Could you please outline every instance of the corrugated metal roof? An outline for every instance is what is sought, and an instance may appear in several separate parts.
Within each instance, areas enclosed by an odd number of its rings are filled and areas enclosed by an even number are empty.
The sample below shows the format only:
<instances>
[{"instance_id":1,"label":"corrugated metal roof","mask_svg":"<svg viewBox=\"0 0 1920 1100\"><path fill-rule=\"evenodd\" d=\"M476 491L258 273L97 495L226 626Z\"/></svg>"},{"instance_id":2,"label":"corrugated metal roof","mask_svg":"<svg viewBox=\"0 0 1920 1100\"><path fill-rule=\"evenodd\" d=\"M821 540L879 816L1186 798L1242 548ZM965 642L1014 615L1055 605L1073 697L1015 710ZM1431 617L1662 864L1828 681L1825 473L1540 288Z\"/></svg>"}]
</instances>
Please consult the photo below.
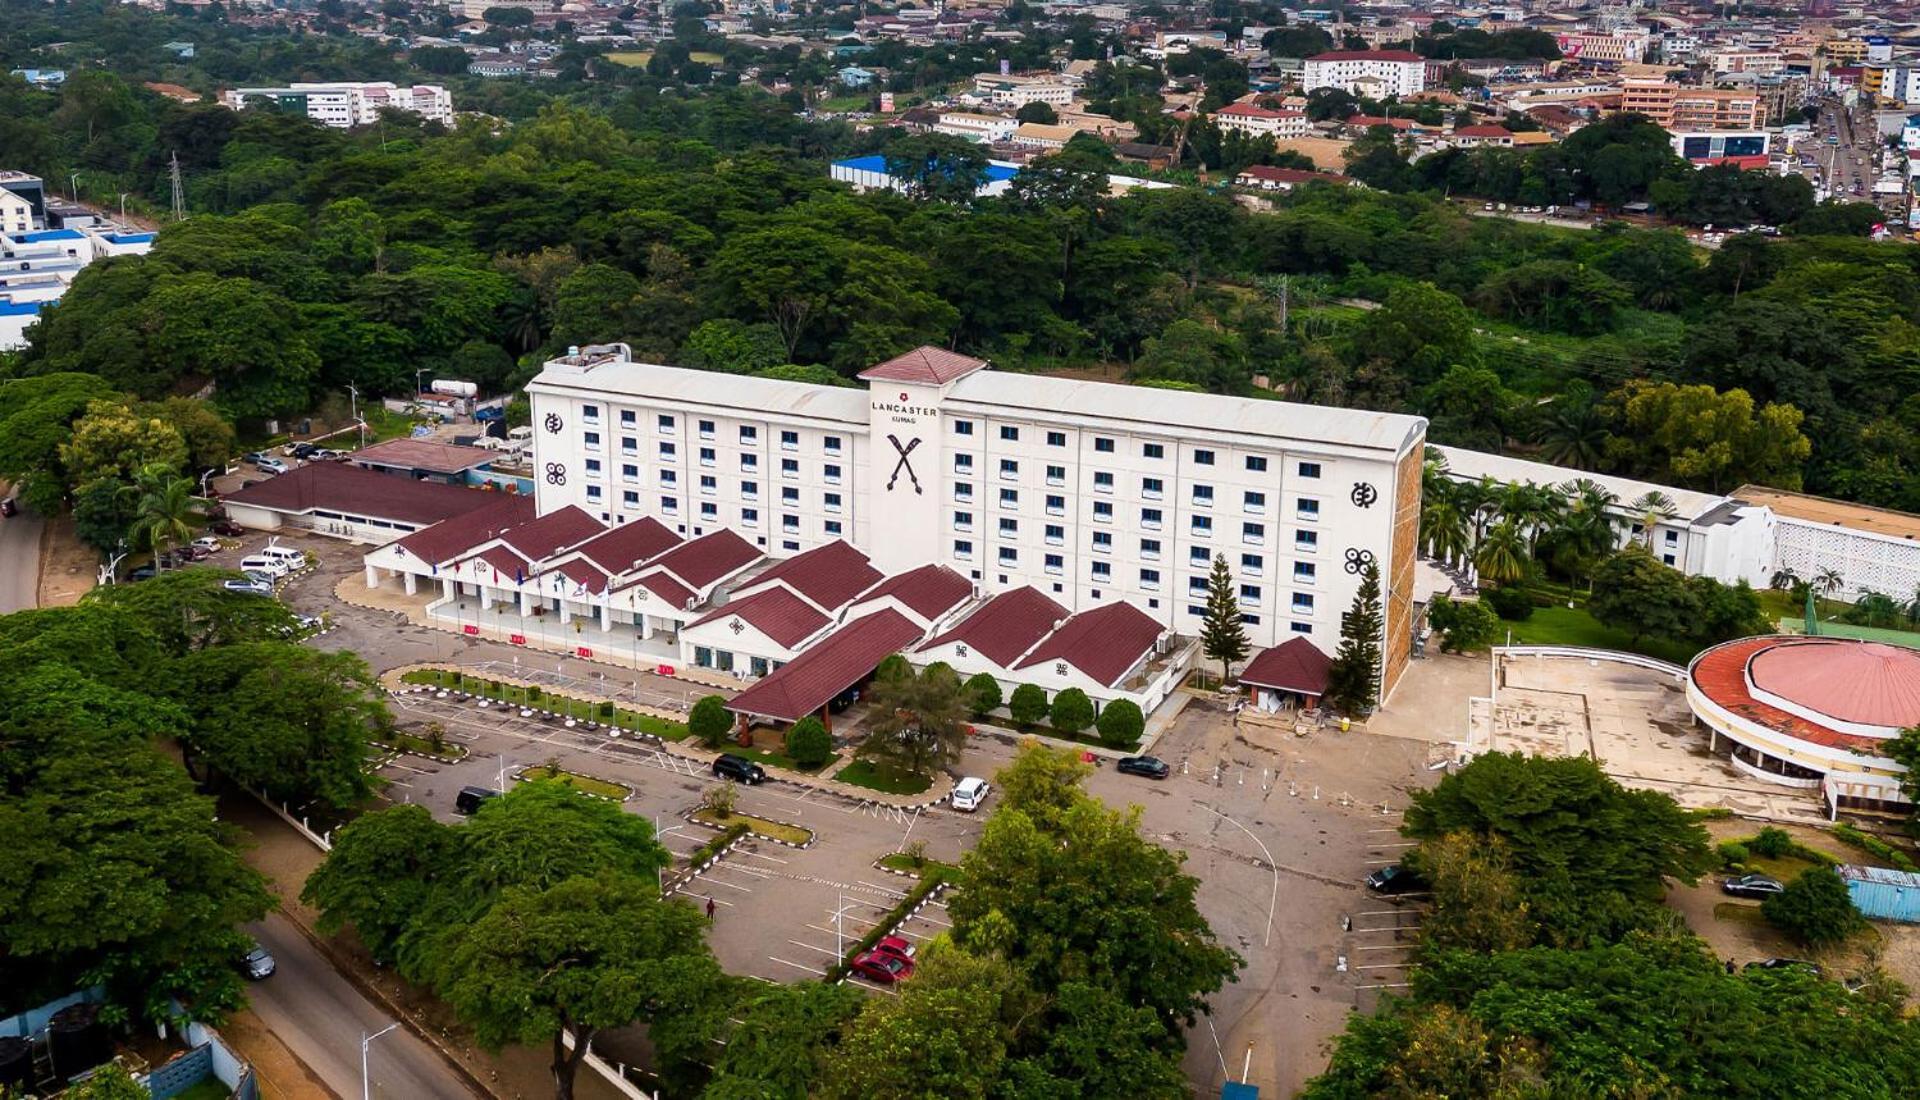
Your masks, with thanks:
<instances>
[{"instance_id":1,"label":"corrugated metal roof","mask_svg":"<svg viewBox=\"0 0 1920 1100\"><path fill-rule=\"evenodd\" d=\"M1899 871L1891 869L1848 864L1837 866L1837 871L1843 879L1862 881L1905 888L1920 888L1920 873Z\"/></svg>"},{"instance_id":2,"label":"corrugated metal roof","mask_svg":"<svg viewBox=\"0 0 1920 1100\"><path fill-rule=\"evenodd\" d=\"M1677 509L1677 519L1691 521L1727 501L1727 497L1610 475L1577 470L1545 463L1446 446L1434 446L1446 459L1449 473L1457 478L1474 481L1487 476L1498 482L1515 484L1531 482L1541 486L1556 485L1583 478L1596 482L1615 495L1622 506L1649 492L1658 491L1672 499Z\"/></svg>"}]
</instances>

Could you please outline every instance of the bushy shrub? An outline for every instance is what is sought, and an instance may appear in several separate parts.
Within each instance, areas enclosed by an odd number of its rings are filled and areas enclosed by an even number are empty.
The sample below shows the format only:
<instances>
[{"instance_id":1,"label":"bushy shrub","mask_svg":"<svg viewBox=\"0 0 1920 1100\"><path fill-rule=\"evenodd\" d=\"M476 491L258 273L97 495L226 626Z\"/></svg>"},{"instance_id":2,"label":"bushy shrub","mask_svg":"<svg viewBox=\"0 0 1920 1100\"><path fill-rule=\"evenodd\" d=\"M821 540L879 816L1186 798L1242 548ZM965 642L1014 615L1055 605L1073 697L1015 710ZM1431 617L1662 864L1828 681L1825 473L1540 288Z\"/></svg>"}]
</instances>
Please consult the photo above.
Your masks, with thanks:
<instances>
[{"instance_id":1,"label":"bushy shrub","mask_svg":"<svg viewBox=\"0 0 1920 1100\"><path fill-rule=\"evenodd\" d=\"M1749 850L1744 844L1733 841L1719 843L1717 850L1720 857L1728 867L1734 867L1744 864L1749 857Z\"/></svg>"},{"instance_id":2,"label":"bushy shrub","mask_svg":"<svg viewBox=\"0 0 1920 1100\"><path fill-rule=\"evenodd\" d=\"M882 681L895 681L913 677L914 673L912 667L901 654L889 654L878 665L875 672L875 679Z\"/></svg>"},{"instance_id":3,"label":"bushy shrub","mask_svg":"<svg viewBox=\"0 0 1920 1100\"><path fill-rule=\"evenodd\" d=\"M1489 605L1500 618L1510 621L1523 621L1531 617L1535 607L1532 597L1524 588L1513 586L1485 588L1481 592L1481 599Z\"/></svg>"},{"instance_id":4,"label":"bushy shrub","mask_svg":"<svg viewBox=\"0 0 1920 1100\"><path fill-rule=\"evenodd\" d=\"M1128 700L1121 699L1109 702L1101 711L1096 722L1102 743L1112 748L1130 748L1137 744L1144 730L1144 716L1138 705Z\"/></svg>"},{"instance_id":5,"label":"bushy shrub","mask_svg":"<svg viewBox=\"0 0 1920 1100\"><path fill-rule=\"evenodd\" d=\"M718 747L733 726L733 718L725 708L725 700L719 695L709 695L697 701L689 715L688 726L693 736L709 747Z\"/></svg>"},{"instance_id":6,"label":"bushy shrub","mask_svg":"<svg viewBox=\"0 0 1920 1100\"><path fill-rule=\"evenodd\" d=\"M1762 911L1770 923L1806 946L1816 948L1841 943L1866 927L1866 921L1854 905L1846 885L1832 867L1811 868L1788 884L1784 893L1767 898L1762 904Z\"/></svg>"},{"instance_id":7,"label":"bushy shrub","mask_svg":"<svg viewBox=\"0 0 1920 1100\"><path fill-rule=\"evenodd\" d=\"M1070 736L1078 734L1093 724L1095 716L1093 704L1085 692L1077 688L1068 688L1056 694L1050 709L1050 723L1058 731Z\"/></svg>"},{"instance_id":8,"label":"bushy shrub","mask_svg":"<svg viewBox=\"0 0 1920 1100\"><path fill-rule=\"evenodd\" d=\"M1048 715L1048 703L1044 690L1037 685L1029 684L1021 684L1015 688L1009 701L1009 710L1014 723L1023 728L1037 723Z\"/></svg>"},{"instance_id":9,"label":"bushy shrub","mask_svg":"<svg viewBox=\"0 0 1920 1100\"><path fill-rule=\"evenodd\" d=\"M795 723L786 736L786 752L801 769L816 768L825 763L832 753L832 745L830 733L818 717L809 714Z\"/></svg>"},{"instance_id":10,"label":"bushy shrub","mask_svg":"<svg viewBox=\"0 0 1920 1100\"><path fill-rule=\"evenodd\" d=\"M1497 637L1499 616L1487 602L1478 600L1468 601L1455 601L1440 595L1433 601L1428 614L1429 623L1440 635L1440 647L1443 652L1461 653L1485 647Z\"/></svg>"},{"instance_id":11,"label":"bushy shrub","mask_svg":"<svg viewBox=\"0 0 1920 1100\"><path fill-rule=\"evenodd\" d=\"M1753 837L1747 841L1747 846L1753 853L1766 858L1783 858L1790 854L1796 846L1791 835L1778 828L1769 826L1763 828Z\"/></svg>"},{"instance_id":12,"label":"bushy shrub","mask_svg":"<svg viewBox=\"0 0 1920 1100\"><path fill-rule=\"evenodd\" d=\"M975 718L984 718L1000 707L1003 701L999 683L990 673L979 673L968 679L964 685L969 705Z\"/></svg>"}]
</instances>

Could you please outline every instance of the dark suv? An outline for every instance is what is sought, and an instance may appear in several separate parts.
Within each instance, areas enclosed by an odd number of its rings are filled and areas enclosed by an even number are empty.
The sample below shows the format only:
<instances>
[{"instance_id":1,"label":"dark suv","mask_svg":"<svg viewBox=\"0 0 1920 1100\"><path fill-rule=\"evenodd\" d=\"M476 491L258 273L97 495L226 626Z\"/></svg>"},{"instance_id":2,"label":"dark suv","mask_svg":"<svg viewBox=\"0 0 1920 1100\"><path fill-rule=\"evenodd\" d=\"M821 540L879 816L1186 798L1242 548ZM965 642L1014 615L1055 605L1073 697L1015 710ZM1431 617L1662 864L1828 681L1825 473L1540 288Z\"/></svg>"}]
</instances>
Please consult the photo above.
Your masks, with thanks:
<instances>
[{"instance_id":1,"label":"dark suv","mask_svg":"<svg viewBox=\"0 0 1920 1100\"><path fill-rule=\"evenodd\" d=\"M753 785L763 783L766 779L766 773L759 765L744 757L734 754L722 754L714 761L712 769L714 775Z\"/></svg>"},{"instance_id":2,"label":"dark suv","mask_svg":"<svg viewBox=\"0 0 1920 1100\"><path fill-rule=\"evenodd\" d=\"M1369 890L1381 895L1396 895L1426 890L1427 884L1418 873L1402 865L1395 864L1375 871L1366 878L1366 885Z\"/></svg>"}]
</instances>

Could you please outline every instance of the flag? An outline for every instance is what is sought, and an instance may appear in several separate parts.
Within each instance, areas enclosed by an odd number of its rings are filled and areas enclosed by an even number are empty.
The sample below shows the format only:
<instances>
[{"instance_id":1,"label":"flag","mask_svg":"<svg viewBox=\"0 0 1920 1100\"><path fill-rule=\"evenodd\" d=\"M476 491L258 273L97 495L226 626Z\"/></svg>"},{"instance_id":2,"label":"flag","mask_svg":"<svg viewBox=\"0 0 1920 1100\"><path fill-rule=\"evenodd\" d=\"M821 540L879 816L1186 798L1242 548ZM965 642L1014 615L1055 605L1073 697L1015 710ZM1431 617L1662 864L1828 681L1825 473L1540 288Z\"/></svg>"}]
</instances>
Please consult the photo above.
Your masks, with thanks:
<instances>
[{"instance_id":1,"label":"flag","mask_svg":"<svg viewBox=\"0 0 1920 1100\"><path fill-rule=\"evenodd\" d=\"M515 581L517 585L524 585L526 579L524 569L517 567L515 571Z\"/></svg>"}]
</instances>

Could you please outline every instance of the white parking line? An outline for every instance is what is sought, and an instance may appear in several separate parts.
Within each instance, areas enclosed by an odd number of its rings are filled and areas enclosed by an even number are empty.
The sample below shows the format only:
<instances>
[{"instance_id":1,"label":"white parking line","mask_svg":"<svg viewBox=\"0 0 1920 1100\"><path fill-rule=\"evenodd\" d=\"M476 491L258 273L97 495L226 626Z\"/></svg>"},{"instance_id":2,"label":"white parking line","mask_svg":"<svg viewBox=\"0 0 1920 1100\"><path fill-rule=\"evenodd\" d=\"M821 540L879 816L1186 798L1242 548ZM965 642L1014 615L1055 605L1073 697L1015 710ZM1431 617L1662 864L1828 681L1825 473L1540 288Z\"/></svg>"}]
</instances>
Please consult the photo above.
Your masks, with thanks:
<instances>
[{"instance_id":1,"label":"white parking line","mask_svg":"<svg viewBox=\"0 0 1920 1100\"><path fill-rule=\"evenodd\" d=\"M756 851L742 849L733 854L764 860L768 862L784 865L791 864L790 860L775 857Z\"/></svg>"},{"instance_id":2,"label":"white parking line","mask_svg":"<svg viewBox=\"0 0 1920 1100\"><path fill-rule=\"evenodd\" d=\"M787 942L791 944L815 951L833 958L838 959L840 954L833 950L816 946L805 942L789 939Z\"/></svg>"},{"instance_id":3,"label":"white parking line","mask_svg":"<svg viewBox=\"0 0 1920 1100\"><path fill-rule=\"evenodd\" d=\"M869 882L865 880L857 880L859 885L867 887L881 893L890 895L897 898L904 898L907 893L888 886Z\"/></svg>"},{"instance_id":4,"label":"white parking line","mask_svg":"<svg viewBox=\"0 0 1920 1100\"><path fill-rule=\"evenodd\" d=\"M952 923L932 916L923 911L915 915L914 919L924 920L944 928L953 928Z\"/></svg>"},{"instance_id":5,"label":"white parking line","mask_svg":"<svg viewBox=\"0 0 1920 1100\"><path fill-rule=\"evenodd\" d=\"M797 963L775 956L768 955L770 960L814 975L824 977L826 972L815 968Z\"/></svg>"},{"instance_id":6,"label":"white parking line","mask_svg":"<svg viewBox=\"0 0 1920 1100\"><path fill-rule=\"evenodd\" d=\"M751 888L734 884L723 879L716 878L709 874L702 877L697 881L705 883L727 887L743 893L754 893Z\"/></svg>"}]
</instances>

